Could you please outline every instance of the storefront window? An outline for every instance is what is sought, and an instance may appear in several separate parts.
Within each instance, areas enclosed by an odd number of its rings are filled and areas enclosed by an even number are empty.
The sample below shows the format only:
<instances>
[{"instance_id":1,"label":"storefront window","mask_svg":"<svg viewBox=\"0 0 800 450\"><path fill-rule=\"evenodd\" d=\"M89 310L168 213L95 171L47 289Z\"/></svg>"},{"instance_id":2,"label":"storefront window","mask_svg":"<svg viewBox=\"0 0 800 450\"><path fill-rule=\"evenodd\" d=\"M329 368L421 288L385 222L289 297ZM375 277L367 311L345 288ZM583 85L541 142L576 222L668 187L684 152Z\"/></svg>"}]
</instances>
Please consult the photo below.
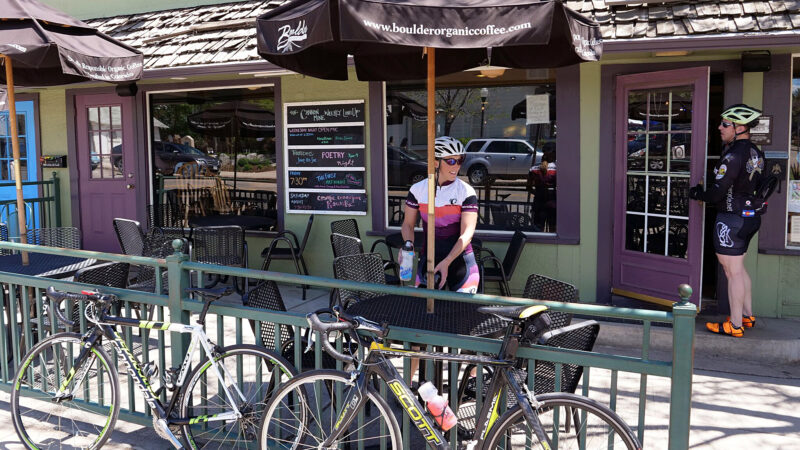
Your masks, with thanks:
<instances>
[{"instance_id":1,"label":"storefront window","mask_svg":"<svg viewBox=\"0 0 800 450\"><path fill-rule=\"evenodd\" d=\"M528 232L556 233L556 175L557 171L555 81L552 71L506 70L502 76L494 78L481 77L480 71L467 71L437 79L436 102L436 136L453 136L466 146L466 158L458 177L475 187L479 199L478 230L512 231L517 229ZM426 92L424 83L386 83L386 144L388 226L399 226L403 221L406 197L410 185L426 177L427 123Z\"/></svg>"},{"instance_id":2,"label":"storefront window","mask_svg":"<svg viewBox=\"0 0 800 450\"><path fill-rule=\"evenodd\" d=\"M15 177L12 141L9 125L9 117L8 112L0 112L0 181L15 181ZM22 114L17 114L17 125L19 140L20 161L21 165L20 170L22 181L28 181L27 152L26 117Z\"/></svg>"},{"instance_id":3,"label":"storefront window","mask_svg":"<svg viewBox=\"0 0 800 450\"><path fill-rule=\"evenodd\" d=\"M790 151L788 163L788 204L787 247L800 248L800 65L798 59L794 59L792 87L792 103L791 134Z\"/></svg>"},{"instance_id":4,"label":"storefront window","mask_svg":"<svg viewBox=\"0 0 800 450\"><path fill-rule=\"evenodd\" d=\"M261 222L241 220L250 229L269 229L274 226L277 218L276 203L277 199L275 170L276 152L274 104L274 91L272 87L258 87L180 92L154 93L150 96L151 141L150 145L155 197L154 204L160 207L158 222L166 226L189 225L193 218L215 216L252 216L268 218ZM210 225L236 224L235 221Z\"/></svg>"}]
</instances>

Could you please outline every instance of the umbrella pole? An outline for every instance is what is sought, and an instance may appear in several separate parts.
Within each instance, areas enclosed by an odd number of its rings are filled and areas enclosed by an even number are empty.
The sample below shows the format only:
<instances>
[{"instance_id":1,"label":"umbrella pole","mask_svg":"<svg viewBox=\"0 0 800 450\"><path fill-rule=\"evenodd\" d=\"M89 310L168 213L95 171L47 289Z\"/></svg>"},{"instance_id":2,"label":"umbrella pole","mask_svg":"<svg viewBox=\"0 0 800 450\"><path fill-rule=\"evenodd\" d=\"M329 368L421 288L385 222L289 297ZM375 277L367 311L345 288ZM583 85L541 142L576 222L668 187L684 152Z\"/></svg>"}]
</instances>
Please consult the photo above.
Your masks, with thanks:
<instances>
[{"instance_id":1,"label":"umbrella pole","mask_svg":"<svg viewBox=\"0 0 800 450\"><path fill-rule=\"evenodd\" d=\"M436 289L434 273L435 261L435 198L436 186L434 161L435 157L434 141L436 136L435 123L436 114L435 107L435 49L431 47L426 47L427 61L427 140L428 193L427 250L427 285L429 289ZM434 314L434 298L427 298L427 313Z\"/></svg>"},{"instance_id":2,"label":"umbrella pole","mask_svg":"<svg viewBox=\"0 0 800 450\"><path fill-rule=\"evenodd\" d=\"M15 96L12 61L10 57L4 55L0 55L5 58L5 65L7 89L8 94L9 124L11 134L14 165L14 172L16 191L16 201L17 207L18 225L21 243L27 243L27 235L24 196L22 188L20 155L18 129L16 113ZM28 252L22 250L21 255L23 265L29 265L29 257Z\"/></svg>"}]
</instances>

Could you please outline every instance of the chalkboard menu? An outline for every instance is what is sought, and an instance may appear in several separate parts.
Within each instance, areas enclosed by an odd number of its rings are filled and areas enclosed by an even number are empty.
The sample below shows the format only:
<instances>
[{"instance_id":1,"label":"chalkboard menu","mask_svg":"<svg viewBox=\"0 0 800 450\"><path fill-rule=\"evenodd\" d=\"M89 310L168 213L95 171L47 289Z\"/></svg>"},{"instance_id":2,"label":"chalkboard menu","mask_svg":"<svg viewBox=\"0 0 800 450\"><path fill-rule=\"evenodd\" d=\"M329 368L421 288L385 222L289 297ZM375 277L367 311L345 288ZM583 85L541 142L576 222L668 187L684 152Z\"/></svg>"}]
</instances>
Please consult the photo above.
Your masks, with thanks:
<instances>
[{"instance_id":1,"label":"chalkboard menu","mask_svg":"<svg viewBox=\"0 0 800 450\"><path fill-rule=\"evenodd\" d=\"M287 213L348 214L366 215L367 203L365 184L365 107L363 99L350 101L289 103L284 107L286 121L284 137L285 160L287 164L285 172Z\"/></svg>"}]
</instances>

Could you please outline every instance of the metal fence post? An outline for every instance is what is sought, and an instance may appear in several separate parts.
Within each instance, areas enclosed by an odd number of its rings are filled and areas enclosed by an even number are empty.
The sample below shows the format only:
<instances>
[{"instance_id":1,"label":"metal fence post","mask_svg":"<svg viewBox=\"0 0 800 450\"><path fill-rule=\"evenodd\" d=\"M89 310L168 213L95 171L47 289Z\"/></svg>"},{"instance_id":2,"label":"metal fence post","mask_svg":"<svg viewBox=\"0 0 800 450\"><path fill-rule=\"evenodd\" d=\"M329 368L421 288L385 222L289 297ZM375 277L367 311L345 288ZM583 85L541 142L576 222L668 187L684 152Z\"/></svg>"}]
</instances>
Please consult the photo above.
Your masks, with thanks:
<instances>
[{"instance_id":1,"label":"metal fence post","mask_svg":"<svg viewBox=\"0 0 800 450\"><path fill-rule=\"evenodd\" d=\"M61 227L61 215L60 192L60 187L59 183L60 181L57 172L53 170L52 175L52 181L53 211L55 227Z\"/></svg>"},{"instance_id":2,"label":"metal fence post","mask_svg":"<svg viewBox=\"0 0 800 450\"><path fill-rule=\"evenodd\" d=\"M169 286L168 291L169 296L168 301L171 322L188 324L190 320L190 312L184 309L182 305L182 301L185 290L189 285L189 272L181 269L181 263L188 260L188 256L180 251L183 246L183 242L177 238L171 243L175 251L172 255L166 257L168 282ZM171 332L172 363L172 367L180 367L188 349L190 339L190 335L185 333Z\"/></svg>"},{"instance_id":3,"label":"metal fence post","mask_svg":"<svg viewBox=\"0 0 800 450\"><path fill-rule=\"evenodd\" d=\"M678 289L681 301L673 305L673 346L669 430L669 450L684 450L689 448L689 440L693 367L696 306L688 301L693 291L688 284L681 284Z\"/></svg>"}]
</instances>

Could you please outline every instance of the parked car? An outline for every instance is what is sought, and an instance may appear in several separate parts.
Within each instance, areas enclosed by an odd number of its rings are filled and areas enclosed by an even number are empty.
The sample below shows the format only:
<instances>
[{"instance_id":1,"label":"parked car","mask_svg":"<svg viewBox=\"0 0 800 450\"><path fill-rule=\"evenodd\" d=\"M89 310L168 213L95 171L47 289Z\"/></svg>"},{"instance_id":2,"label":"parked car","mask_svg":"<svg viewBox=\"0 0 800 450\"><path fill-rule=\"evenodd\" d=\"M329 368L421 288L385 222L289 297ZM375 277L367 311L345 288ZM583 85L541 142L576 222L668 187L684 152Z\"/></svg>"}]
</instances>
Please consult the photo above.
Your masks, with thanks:
<instances>
[{"instance_id":1,"label":"parked car","mask_svg":"<svg viewBox=\"0 0 800 450\"><path fill-rule=\"evenodd\" d=\"M188 163L196 163L200 168L207 167L210 172L214 173L218 173L220 169L220 161L216 158L209 156L200 150L196 148L186 145L166 142L153 141L154 165L156 172L166 175L170 175L174 174L177 168Z\"/></svg>"},{"instance_id":2,"label":"parked car","mask_svg":"<svg viewBox=\"0 0 800 450\"><path fill-rule=\"evenodd\" d=\"M483 186L495 179L513 179L526 178L532 165L541 163L543 152L536 150L528 141L521 139L474 139L469 141L466 147L466 158L459 175L466 175L471 185Z\"/></svg>"},{"instance_id":3,"label":"parked car","mask_svg":"<svg viewBox=\"0 0 800 450\"><path fill-rule=\"evenodd\" d=\"M387 146L387 172L388 184L394 186L409 186L427 177L427 163L424 159L412 152L398 147Z\"/></svg>"}]
</instances>

